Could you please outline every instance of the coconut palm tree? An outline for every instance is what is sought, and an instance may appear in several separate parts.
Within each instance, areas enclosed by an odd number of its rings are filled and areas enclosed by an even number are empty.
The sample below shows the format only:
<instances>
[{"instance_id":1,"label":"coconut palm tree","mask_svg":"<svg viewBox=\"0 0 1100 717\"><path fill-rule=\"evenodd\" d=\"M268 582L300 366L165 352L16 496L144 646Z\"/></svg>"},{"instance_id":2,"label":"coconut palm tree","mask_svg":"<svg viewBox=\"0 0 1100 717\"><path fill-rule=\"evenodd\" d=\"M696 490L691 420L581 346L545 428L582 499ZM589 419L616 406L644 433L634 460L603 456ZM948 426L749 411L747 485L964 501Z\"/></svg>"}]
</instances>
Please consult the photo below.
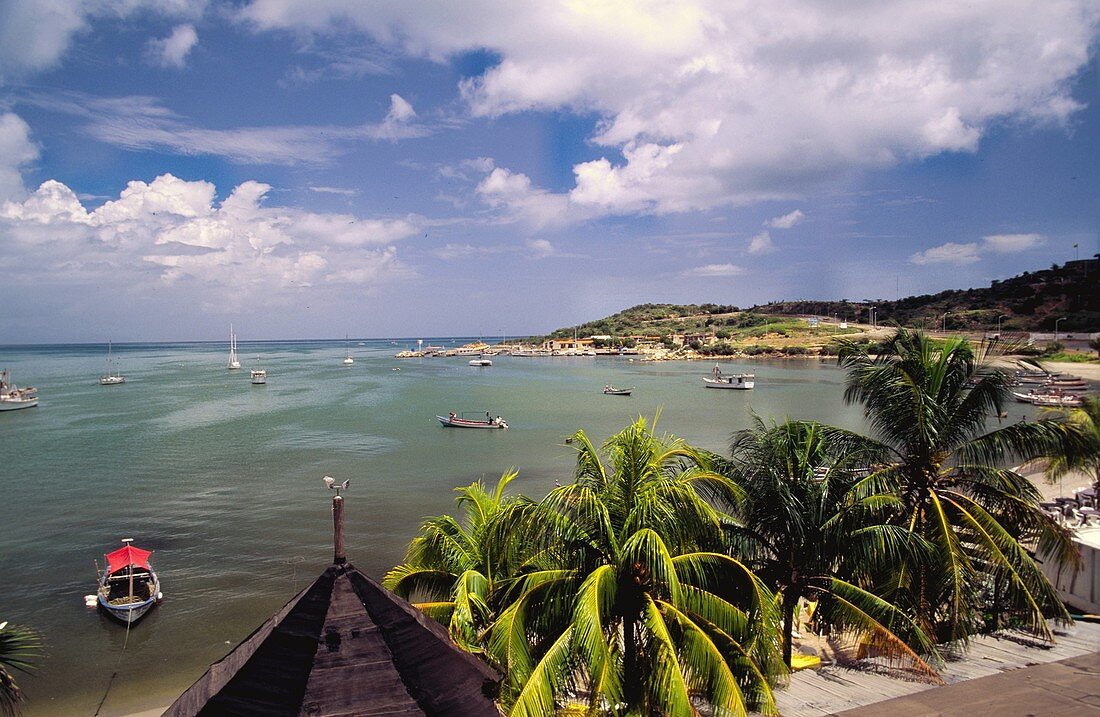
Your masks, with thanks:
<instances>
[{"instance_id":1,"label":"coconut palm tree","mask_svg":"<svg viewBox=\"0 0 1100 717\"><path fill-rule=\"evenodd\" d=\"M1084 470L1090 472L1093 483L1093 488L1100 496L1100 400L1095 397L1084 397L1083 404L1080 408L1066 409L1051 409L1050 415L1059 417L1079 429L1086 442L1086 447L1075 457L1057 456L1048 464L1047 475L1049 480L1057 480L1071 470Z\"/></svg>"},{"instance_id":2,"label":"coconut palm tree","mask_svg":"<svg viewBox=\"0 0 1100 717\"><path fill-rule=\"evenodd\" d=\"M516 541L506 539L494 529L517 499L505 495L504 491L519 473L514 470L504 473L491 492L479 481L458 489L456 503L465 513L464 524L449 515L428 518L423 522L418 535L409 545L403 564L392 569L384 576L383 585L403 597L417 601L416 606L448 627L452 639L466 649L476 652L481 650L481 632L493 617L489 601L497 578L506 573L509 556L522 546Z\"/></svg>"},{"instance_id":3,"label":"coconut palm tree","mask_svg":"<svg viewBox=\"0 0 1100 717\"><path fill-rule=\"evenodd\" d=\"M881 459L880 447L853 433L813 422L795 421L767 425L757 416L753 427L735 433L731 440L731 460L726 468L743 491L743 498L734 510L738 523L729 529L731 548L782 598L784 662L791 665L795 610L804 596L820 600L817 612L833 627L850 628L863 634L863 641L912 664L930 678L938 680L932 668L905 642L907 638L921 653L934 654L934 647L924 633L897 608L870 591L874 575L887 566L905 560L904 547L909 544L904 527L886 524L890 514L901 506L897 496L865 491L866 467Z\"/></svg>"},{"instance_id":4,"label":"coconut palm tree","mask_svg":"<svg viewBox=\"0 0 1100 717\"><path fill-rule=\"evenodd\" d=\"M908 560L879 588L886 599L911 611L925 631L940 641L963 640L984 627L982 612L992 601L999 607L992 624L996 625L1003 611L1047 640L1053 640L1045 616L1069 619L1054 590L1024 546L1038 544L1045 553L1067 559L1073 554L1068 533L1041 511L1038 489L1008 465L1047 456L1074 459L1081 447L1079 432L1068 424L1053 421L1025 422L990 430L987 419L1000 413L1008 398L1010 381L1002 365L1002 345L993 339L975 348L958 337L935 342L921 332L899 329L872 358L861 346L845 341L839 350L839 362L848 372L845 400L862 403L873 433L886 459L865 481L864 491L895 494L901 505L893 520L933 548L925 560Z\"/></svg>"},{"instance_id":5,"label":"coconut palm tree","mask_svg":"<svg viewBox=\"0 0 1100 717\"><path fill-rule=\"evenodd\" d=\"M36 667L35 657L40 653L41 642L37 633L29 628L10 625L3 621L0 625L0 713L6 717L13 717L19 713L19 707L24 698L17 684L13 673L17 671L28 673Z\"/></svg>"},{"instance_id":6,"label":"coconut palm tree","mask_svg":"<svg viewBox=\"0 0 1100 717\"><path fill-rule=\"evenodd\" d=\"M552 491L542 502L524 506L522 523L534 549L513 584L508 605L488 631L488 649L508 673L502 700L510 717L549 717L566 701L582 701L602 714L688 716L697 714L692 700L701 699L713 705L716 714L744 714L748 708L775 714L771 683L784 669L779 659L778 614L772 594L750 570L722 550L722 516L706 498L721 496L731 500L738 487L709 468L704 455L673 436L658 437L641 417L603 444L605 459L582 430L572 437L578 452L575 482Z\"/></svg>"}]
</instances>

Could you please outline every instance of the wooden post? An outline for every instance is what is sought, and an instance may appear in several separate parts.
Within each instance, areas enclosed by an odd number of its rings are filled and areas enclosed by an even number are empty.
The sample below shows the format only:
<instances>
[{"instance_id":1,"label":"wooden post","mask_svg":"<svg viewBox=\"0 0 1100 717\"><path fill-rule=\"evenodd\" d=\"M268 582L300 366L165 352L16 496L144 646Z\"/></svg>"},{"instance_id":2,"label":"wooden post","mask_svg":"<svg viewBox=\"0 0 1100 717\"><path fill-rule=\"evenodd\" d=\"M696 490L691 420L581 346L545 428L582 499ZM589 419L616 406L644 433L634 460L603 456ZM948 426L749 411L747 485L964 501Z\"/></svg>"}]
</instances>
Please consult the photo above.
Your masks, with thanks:
<instances>
[{"instance_id":1,"label":"wooden post","mask_svg":"<svg viewBox=\"0 0 1100 717\"><path fill-rule=\"evenodd\" d=\"M343 524L344 526L343 511L343 498L338 493L333 499L334 550L334 563L338 565L343 565L346 561L344 545Z\"/></svg>"}]
</instances>

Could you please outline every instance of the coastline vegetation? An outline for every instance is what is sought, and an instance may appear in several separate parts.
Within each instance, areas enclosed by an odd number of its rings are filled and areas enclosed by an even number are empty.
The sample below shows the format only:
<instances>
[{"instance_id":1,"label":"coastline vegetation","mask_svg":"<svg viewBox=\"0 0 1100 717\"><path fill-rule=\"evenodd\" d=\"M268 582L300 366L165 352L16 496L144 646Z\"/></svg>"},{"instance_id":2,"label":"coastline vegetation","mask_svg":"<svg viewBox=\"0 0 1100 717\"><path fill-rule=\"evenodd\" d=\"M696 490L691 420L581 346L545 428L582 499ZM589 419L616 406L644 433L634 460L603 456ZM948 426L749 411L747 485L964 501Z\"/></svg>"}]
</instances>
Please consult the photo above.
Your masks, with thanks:
<instances>
[{"instance_id":1,"label":"coastline vegetation","mask_svg":"<svg viewBox=\"0 0 1100 717\"><path fill-rule=\"evenodd\" d=\"M1041 510L1035 486L1007 466L1042 459L1053 467L1095 465L1100 446L1080 420L1049 420L986 428L1010 398L999 341L933 340L919 332L899 330L879 345L842 341L838 361L847 371L846 401L862 405L870 425L869 436L806 421L764 422L732 436L729 458L702 451L640 418L598 446L581 430L571 438L578 454L573 479L539 500L505 493L517 474L507 472L492 490L478 483L457 490L464 521L445 516L428 519L384 583L446 625L457 643L480 655L505 674L500 704L510 717L573 713L690 715L701 702L724 714L776 713L773 691L791 666L795 625L803 598L817 602L817 619L856 655L881 655L913 676L935 682L942 653L963 648L975 634L1010 627L1052 642L1048 621L1070 619L1033 557L1035 548L1070 565L1074 558L1069 532Z\"/></svg>"}]
</instances>

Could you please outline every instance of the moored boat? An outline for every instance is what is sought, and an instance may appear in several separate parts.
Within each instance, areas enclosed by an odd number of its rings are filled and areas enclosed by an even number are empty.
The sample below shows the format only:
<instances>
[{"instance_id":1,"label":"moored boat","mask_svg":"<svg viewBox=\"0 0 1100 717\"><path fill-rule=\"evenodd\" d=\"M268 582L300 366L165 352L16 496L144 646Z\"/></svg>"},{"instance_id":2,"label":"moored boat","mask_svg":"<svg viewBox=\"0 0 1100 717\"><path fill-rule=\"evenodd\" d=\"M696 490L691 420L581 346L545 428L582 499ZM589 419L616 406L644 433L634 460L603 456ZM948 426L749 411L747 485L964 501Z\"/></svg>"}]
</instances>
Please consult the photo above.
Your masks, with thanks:
<instances>
[{"instance_id":1,"label":"moored boat","mask_svg":"<svg viewBox=\"0 0 1100 717\"><path fill-rule=\"evenodd\" d=\"M99 382L102 385L118 385L124 383L125 379L117 369L113 370L111 342L109 340L106 364L106 374L100 377Z\"/></svg>"},{"instance_id":2,"label":"moored boat","mask_svg":"<svg viewBox=\"0 0 1100 717\"><path fill-rule=\"evenodd\" d=\"M106 564L99 577L98 604L107 614L125 624L130 625L136 622L162 599L158 578L149 561L152 552L134 547L130 538L123 538L123 547L105 555Z\"/></svg>"},{"instance_id":3,"label":"moored boat","mask_svg":"<svg viewBox=\"0 0 1100 717\"><path fill-rule=\"evenodd\" d=\"M633 390L633 387L627 388L617 388L610 384L609 384L604 387L602 392L606 395L630 396Z\"/></svg>"},{"instance_id":4,"label":"moored boat","mask_svg":"<svg viewBox=\"0 0 1100 717\"><path fill-rule=\"evenodd\" d=\"M350 365L354 364L354 360L350 354L350 346L348 342L348 338L346 333L345 341L346 347L345 352L345 356L343 360L343 365Z\"/></svg>"},{"instance_id":5,"label":"moored boat","mask_svg":"<svg viewBox=\"0 0 1100 717\"><path fill-rule=\"evenodd\" d=\"M267 374L265 369L259 368L261 369L250 369L250 380L253 385L265 385L266 383Z\"/></svg>"},{"instance_id":6,"label":"moored boat","mask_svg":"<svg viewBox=\"0 0 1100 717\"><path fill-rule=\"evenodd\" d=\"M473 359L468 362L468 366L483 367L491 367L493 364L492 360L487 358L479 358L477 359Z\"/></svg>"},{"instance_id":7,"label":"moored boat","mask_svg":"<svg viewBox=\"0 0 1100 717\"><path fill-rule=\"evenodd\" d=\"M1069 408L1075 408L1083 406L1084 402L1081 396L1069 394L1041 394L1035 396L1032 402L1035 406L1046 407Z\"/></svg>"},{"instance_id":8,"label":"moored boat","mask_svg":"<svg viewBox=\"0 0 1100 717\"><path fill-rule=\"evenodd\" d=\"M231 323L230 332L230 348L227 369L232 370L240 369L241 365L237 355L237 340L233 329L233 325Z\"/></svg>"},{"instance_id":9,"label":"moored boat","mask_svg":"<svg viewBox=\"0 0 1100 717\"><path fill-rule=\"evenodd\" d=\"M7 411L33 407L38 405L37 389L33 387L26 387L21 389L11 383L9 370L5 369L0 372L0 411Z\"/></svg>"},{"instance_id":10,"label":"moored boat","mask_svg":"<svg viewBox=\"0 0 1100 717\"><path fill-rule=\"evenodd\" d=\"M437 418L443 426L448 427L470 428L481 429L504 429L508 428L507 422L499 416L492 418L491 414L487 412L485 420L467 418L465 413L460 417L455 412L451 412L447 417L437 415Z\"/></svg>"},{"instance_id":11,"label":"moored boat","mask_svg":"<svg viewBox=\"0 0 1100 717\"><path fill-rule=\"evenodd\" d=\"M706 388L746 390L750 390L754 388L755 382L755 373L723 374L719 366L715 365L711 378L703 378Z\"/></svg>"}]
</instances>

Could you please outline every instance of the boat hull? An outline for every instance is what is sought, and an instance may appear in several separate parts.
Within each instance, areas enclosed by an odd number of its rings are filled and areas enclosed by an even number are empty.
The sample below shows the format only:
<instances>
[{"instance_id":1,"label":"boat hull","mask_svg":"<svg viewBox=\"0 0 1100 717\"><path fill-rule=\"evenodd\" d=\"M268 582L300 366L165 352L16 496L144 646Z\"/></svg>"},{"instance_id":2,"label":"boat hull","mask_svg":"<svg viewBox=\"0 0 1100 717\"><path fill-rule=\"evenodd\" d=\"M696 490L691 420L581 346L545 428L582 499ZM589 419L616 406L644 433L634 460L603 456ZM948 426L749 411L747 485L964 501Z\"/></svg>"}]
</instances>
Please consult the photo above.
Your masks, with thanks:
<instances>
[{"instance_id":1,"label":"boat hull","mask_svg":"<svg viewBox=\"0 0 1100 717\"><path fill-rule=\"evenodd\" d=\"M132 625L141 619L154 607L160 602L161 598L159 579L154 571L150 571L151 579L151 585L147 589L149 595L147 599L129 603L112 603L107 597L106 576L100 584L100 589L97 596L98 607L110 617L125 625Z\"/></svg>"},{"instance_id":2,"label":"boat hull","mask_svg":"<svg viewBox=\"0 0 1100 717\"><path fill-rule=\"evenodd\" d=\"M0 400L0 411L11 411L28 408L36 407L39 402L38 398L31 399L14 400L8 399Z\"/></svg>"},{"instance_id":3,"label":"boat hull","mask_svg":"<svg viewBox=\"0 0 1100 717\"><path fill-rule=\"evenodd\" d=\"M717 380L708 378L704 378L705 387L717 389L750 390L754 388L754 380L736 380L730 381L724 380Z\"/></svg>"},{"instance_id":4,"label":"boat hull","mask_svg":"<svg viewBox=\"0 0 1100 717\"><path fill-rule=\"evenodd\" d=\"M633 389L616 389L610 390L606 389L602 391L605 395L624 396L630 396Z\"/></svg>"},{"instance_id":5,"label":"boat hull","mask_svg":"<svg viewBox=\"0 0 1100 717\"><path fill-rule=\"evenodd\" d=\"M485 421L474 421L458 418L453 418L441 416L436 417L444 427L450 427L480 429L504 429L508 427L506 422L502 421L500 423Z\"/></svg>"},{"instance_id":6,"label":"boat hull","mask_svg":"<svg viewBox=\"0 0 1100 717\"><path fill-rule=\"evenodd\" d=\"M99 379L100 384L105 386L118 385L125 383L125 378L120 376L106 376Z\"/></svg>"}]
</instances>

